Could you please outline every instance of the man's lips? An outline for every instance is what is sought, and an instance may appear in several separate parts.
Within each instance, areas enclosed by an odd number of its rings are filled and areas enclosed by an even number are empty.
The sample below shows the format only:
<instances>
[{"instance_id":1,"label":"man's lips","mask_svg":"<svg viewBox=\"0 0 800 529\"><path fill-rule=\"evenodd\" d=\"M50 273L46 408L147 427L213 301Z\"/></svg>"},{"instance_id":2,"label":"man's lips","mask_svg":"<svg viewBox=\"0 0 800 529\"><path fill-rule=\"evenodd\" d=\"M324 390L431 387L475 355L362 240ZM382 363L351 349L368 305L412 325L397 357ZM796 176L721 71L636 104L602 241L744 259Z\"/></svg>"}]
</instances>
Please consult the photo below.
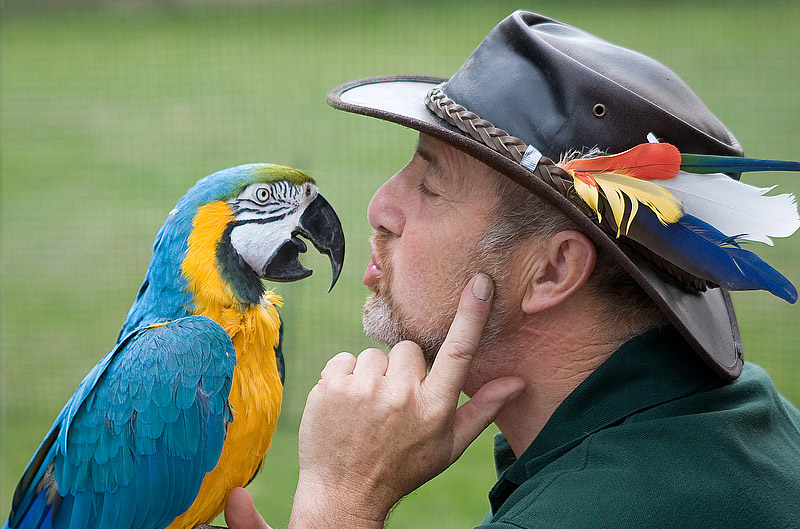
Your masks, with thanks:
<instances>
[{"instance_id":1,"label":"man's lips","mask_svg":"<svg viewBox=\"0 0 800 529\"><path fill-rule=\"evenodd\" d=\"M362 281L364 285L371 288L375 286L379 280L382 274L381 268L377 263L376 252L374 244L371 244L371 260L367 266Z\"/></svg>"}]
</instances>

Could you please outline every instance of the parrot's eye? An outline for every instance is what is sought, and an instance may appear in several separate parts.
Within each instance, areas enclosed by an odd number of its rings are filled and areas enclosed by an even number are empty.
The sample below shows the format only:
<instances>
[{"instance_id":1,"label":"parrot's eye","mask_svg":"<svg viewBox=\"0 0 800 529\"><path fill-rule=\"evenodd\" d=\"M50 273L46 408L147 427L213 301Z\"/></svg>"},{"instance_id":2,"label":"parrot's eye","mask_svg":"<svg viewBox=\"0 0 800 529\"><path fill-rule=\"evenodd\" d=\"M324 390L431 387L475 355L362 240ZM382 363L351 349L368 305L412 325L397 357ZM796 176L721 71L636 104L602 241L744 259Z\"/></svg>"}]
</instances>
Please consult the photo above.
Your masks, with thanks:
<instances>
[{"instance_id":1,"label":"parrot's eye","mask_svg":"<svg viewBox=\"0 0 800 529\"><path fill-rule=\"evenodd\" d=\"M307 184L306 186L305 184L305 195L306 197L310 197L312 193L312 191L311 186Z\"/></svg>"},{"instance_id":2,"label":"parrot's eye","mask_svg":"<svg viewBox=\"0 0 800 529\"><path fill-rule=\"evenodd\" d=\"M255 197L258 202L263 203L267 203L270 197L270 193L269 188L265 187L261 187L255 190Z\"/></svg>"}]
</instances>

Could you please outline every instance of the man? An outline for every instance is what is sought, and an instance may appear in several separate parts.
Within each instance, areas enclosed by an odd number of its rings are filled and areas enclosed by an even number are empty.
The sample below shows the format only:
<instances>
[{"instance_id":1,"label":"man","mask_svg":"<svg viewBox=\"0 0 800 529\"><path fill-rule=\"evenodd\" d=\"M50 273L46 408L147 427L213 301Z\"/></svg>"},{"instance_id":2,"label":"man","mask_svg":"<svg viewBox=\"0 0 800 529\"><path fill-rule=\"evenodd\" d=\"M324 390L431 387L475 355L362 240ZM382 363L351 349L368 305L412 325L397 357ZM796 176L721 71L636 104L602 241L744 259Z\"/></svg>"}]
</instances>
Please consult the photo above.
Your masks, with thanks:
<instances>
[{"instance_id":1,"label":"man","mask_svg":"<svg viewBox=\"0 0 800 529\"><path fill-rule=\"evenodd\" d=\"M798 295L789 282L756 257L705 245L720 226L703 224L703 244L675 227L688 226L689 203L670 219L668 202L629 189L646 185L625 177L611 179L629 185L615 204L613 191L592 192L594 177L551 162L569 151L596 147L615 154L656 138L688 153L742 156L737 140L675 75L655 61L534 13L515 12L495 28L451 79L386 78L357 81L331 91L329 101L334 107L399 123L422 133L412 161L377 190L367 213L375 234L364 282L374 293L365 304L364 327L373 338L393 346L388 355L376 349L333 357L309 397L300 430L300 473L290 527L381 527L394 503L448 467L490 422L500 428L495 454L500 478L490 493L491 511L482 527L796 527L800 518L800 413L779 395L763 371L743 362L737 326L727 289L763 288L791 301ZM227 512L230 528L266 527L242 489L232 492ZM797 212L789 213L779 224L797 230ZM726 261L744 257L756 272L739 263L729 270ZM472 399L457 409L461 389ZM704 176L681 176L691 184Z\"/></svg>"}]
</instances>

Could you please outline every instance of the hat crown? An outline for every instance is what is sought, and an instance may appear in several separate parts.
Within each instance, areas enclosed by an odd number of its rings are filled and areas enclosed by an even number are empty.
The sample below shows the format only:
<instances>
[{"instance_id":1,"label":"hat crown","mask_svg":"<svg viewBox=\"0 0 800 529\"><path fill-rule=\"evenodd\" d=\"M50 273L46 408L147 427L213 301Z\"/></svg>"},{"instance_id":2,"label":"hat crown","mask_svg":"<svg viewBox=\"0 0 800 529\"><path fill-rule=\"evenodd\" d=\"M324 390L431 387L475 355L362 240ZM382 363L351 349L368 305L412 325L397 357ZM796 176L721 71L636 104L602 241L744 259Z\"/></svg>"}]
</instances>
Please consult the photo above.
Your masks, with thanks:
<instances>
[{"instance_id":1,"label":"hat crown","mask_svg":"<svg viewBox=\"0 0 800 529\"><path fill-rule=\"evenodd\" d=\"M676 74L659 62L634 51L618 46L571 26L531 12L516 11L497 25L442 88L447 97L501 129L533 146L550 158L556 159L569 150L596 147L608 152L620 152L643 142L649 132L685 152L742 156L738 141Z\"/></svg>"}]
</instances>

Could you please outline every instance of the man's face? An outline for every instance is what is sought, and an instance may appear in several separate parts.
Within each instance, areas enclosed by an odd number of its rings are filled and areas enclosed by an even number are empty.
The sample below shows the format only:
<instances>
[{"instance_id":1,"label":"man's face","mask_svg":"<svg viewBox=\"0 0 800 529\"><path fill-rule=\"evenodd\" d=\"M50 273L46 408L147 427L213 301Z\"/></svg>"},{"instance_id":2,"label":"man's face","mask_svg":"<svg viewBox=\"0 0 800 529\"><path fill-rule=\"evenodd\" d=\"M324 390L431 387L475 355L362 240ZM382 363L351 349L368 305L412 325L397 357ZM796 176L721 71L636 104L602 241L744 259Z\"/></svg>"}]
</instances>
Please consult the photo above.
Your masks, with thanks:
<instances>
[{"instance_id":1,"label":"man's face","mask_svg":"<svg viewBox=\"0 0 800 529\"><path fill-rule=\"evenodd\" d=\"M484 242L484 236L498 198L491 179L499 176L480 162L433 138L421 134L417 150L409 164L384 184L374 195L368 208L368 220L375 231L371 240L372 260L367 267L363 281L374 293L367 299L364 310L364 330L376 341L391 345L402 340L412 340L422 347L430 364L444 339L456 310L461 291L476 272L488 273L500 288L509 264L495 258ZM489 326L499 327L501 318L497 294Z\"/></svg>"}]
</instances>

